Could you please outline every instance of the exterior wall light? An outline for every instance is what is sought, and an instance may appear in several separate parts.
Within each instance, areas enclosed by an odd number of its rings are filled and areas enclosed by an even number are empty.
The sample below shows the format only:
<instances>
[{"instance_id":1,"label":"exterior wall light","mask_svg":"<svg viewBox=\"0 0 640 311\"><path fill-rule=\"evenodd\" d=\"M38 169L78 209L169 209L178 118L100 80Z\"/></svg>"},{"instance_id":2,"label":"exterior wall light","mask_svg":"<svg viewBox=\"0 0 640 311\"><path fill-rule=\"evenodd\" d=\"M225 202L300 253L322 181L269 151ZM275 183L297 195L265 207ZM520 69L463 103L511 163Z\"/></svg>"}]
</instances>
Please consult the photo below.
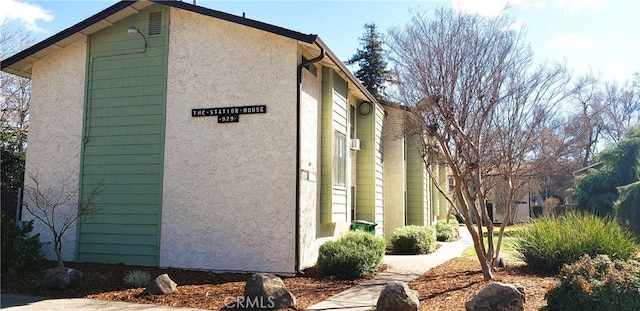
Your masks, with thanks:
<instances>
[{"instance_id":1,"label":"exterior wall light","mask_svg":"<svg viewBox=\"0 0 640 311\"><path fill-rule=\"evenodd\" d=\"M134 25L130 25L128 28L128 33L140 33L139 29Z\"/></svg>"},{"instance_id":2,"label":"exterior wall light","mask_svg":"<svg viewBox=\"0 0 640 311\"><path fill-rule=\"evenodd\" d=\"M127 30L128 33L135 33L139 34L142 38L144 43L144 49L142 52L142 53L146 52L147 46L147 42L146 38L135 25L130 25Z\"/></svg>"}]
</instances>

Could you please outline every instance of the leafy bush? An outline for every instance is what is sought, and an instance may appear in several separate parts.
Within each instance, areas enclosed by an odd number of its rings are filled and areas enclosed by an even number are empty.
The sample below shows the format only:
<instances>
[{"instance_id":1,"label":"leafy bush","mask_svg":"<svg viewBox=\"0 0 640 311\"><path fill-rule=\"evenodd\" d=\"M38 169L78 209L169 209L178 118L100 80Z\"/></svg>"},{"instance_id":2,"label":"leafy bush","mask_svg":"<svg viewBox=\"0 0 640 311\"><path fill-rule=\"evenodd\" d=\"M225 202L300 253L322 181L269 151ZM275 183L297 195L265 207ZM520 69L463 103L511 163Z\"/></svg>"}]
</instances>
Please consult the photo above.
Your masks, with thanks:
<instances>
[{"instance_id":1,"label":"leafy bush","mask_svg":"<svg viewBox=\"0 0 640 311\"><path fill-rule=\"evenodd\" d=\"M608 218L600 218L591 214L568 213L563 216L544 216L533 220L530 225L516 229L513 247L517 254L533 269L546 272L557 272L564 264L568 264L578 260L584 253L593 256L603 253L613 259L625 260L633 257L638 251L638 245L636 239L621 227L615 220Z\"/></svg>"},{"instance_id":2,"label":"leafy bush","mask_svg":"<svg viewBox=\"0 0 640 311\"><path fill-rule=\"evenodd\" d=\"M30 236L30 233L33 229L33 221L27 222L20 228L16 225L15 220L11 217L6 216L1 212L1 258L0 260L2 273L25 268L32 268L44 258L39 252L41 245L38 234Z\"/></svg>"},{"instance_id":3,"label":"leafy bush","mask_svg":"<svg viewBox=\"0 0 640 311\"><path fill-rule=\"evenodd\" d=\"M317 264L318 272L322 275L334 275L340 278L355 278L360 277L380 267L386 250L386 241L381 237L375 236L363 231L351 231L335 241L329 241L320 246Z\"/></svg>"},{"instance_id":4,"label":"leafy bush","mask_svg":"<svg viewBox=\"0 0 640 311\"><path fill-rule=\"evenodd\" d=\"M143 287L150 283L151 279L151 275L146 271L138 270L134 270L127 273L127 274L124 278L124 282L128 285L134 287Z\"/></svg>"},{"instance_id":5,"label":"leafy bush","mask_svg":"<svg viewBox=\"0 0 640 311\"><path fill-rule=\"evenodd\" d=\"M457 221L453 222L449 221L449 223L446 222L442 220L436 222L435 228L436 232L436 241L443 241L447 242L456 240L459 236L459 226Z\"/></svg>"},{"instance_id":6,"label":"leafy bush","mask_svg":"<svg viewBox=\"0 0 640 311\"><path fill-rule=\"evenodd\" d=\"M432 227L411 225L408 226L397 228L392 232L391 242L395 251L404 254L421 254L433 252L436 247L436 231Z\"/></svg>"},{"instance_id":7,"label":"leafy bush","mask_svg":"<svg viewBox=\"0 0 640 311\"><path fill-rule=\"evenodd\" d=\"M570 265L565 265L561 271L561 282L557 284L546 294L549 310L617 310L637 310L640 305L640 262L633 260L626 261L617 260L611 261L607 255L598 255L592 259L589 255L585 255L576 262Z\"/></svg>"}]
</instances>

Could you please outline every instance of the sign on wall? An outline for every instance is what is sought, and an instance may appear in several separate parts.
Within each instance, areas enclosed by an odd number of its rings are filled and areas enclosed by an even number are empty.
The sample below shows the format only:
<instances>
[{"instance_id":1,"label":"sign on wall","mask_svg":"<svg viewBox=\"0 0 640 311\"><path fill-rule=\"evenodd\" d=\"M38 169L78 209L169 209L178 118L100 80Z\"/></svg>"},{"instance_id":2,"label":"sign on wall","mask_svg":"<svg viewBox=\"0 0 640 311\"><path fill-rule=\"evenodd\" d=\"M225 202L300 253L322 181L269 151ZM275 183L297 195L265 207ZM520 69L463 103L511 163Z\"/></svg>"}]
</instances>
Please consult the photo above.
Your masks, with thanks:
<instances>
[{"instance_id":1,"label":"sign on wall","mask_svg":"<svg viewBox=\"0 0 640 311\"><path fill-rule=\"evenodd\" d=\"M254 105L252 106L224 107L214 108L200 108L192 109L192 117L214 116L218 116L218 123L226 123L239 122L239 116L242 114L249 114L266 113L267 110L266 105Z\"/></svg>"}]
</instances>

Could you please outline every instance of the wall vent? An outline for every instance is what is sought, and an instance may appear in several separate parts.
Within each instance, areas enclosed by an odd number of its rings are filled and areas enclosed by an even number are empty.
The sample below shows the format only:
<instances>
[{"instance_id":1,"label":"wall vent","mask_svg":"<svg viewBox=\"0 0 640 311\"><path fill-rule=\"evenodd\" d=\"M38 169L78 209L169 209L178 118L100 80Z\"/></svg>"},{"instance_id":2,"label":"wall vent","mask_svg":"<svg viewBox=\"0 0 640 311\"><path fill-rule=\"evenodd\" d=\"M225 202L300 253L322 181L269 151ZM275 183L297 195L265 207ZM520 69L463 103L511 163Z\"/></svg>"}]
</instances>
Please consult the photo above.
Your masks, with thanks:
<instances>
[{"instance_id":1,"label":"wall vent","mask_svg":"<svg viewBox=\"0 0 640 311\"><path fill-rule=\"evenodd\" d=\"M151 12L150 11L149 16L148 35L156 35L161 34L162 18L162 13L163 12L160 11L156 12Z\"/></svg>"}]
</instances>

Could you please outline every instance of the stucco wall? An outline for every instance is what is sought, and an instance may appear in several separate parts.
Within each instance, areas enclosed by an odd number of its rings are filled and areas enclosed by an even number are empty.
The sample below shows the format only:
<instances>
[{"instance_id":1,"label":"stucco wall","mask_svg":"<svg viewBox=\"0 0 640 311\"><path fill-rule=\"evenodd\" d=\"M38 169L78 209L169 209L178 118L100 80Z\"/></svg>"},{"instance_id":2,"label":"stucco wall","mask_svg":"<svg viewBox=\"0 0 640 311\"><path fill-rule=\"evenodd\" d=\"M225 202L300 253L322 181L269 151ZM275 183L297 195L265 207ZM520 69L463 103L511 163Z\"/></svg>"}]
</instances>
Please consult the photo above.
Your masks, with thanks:
<instances>
[{"instance_id":1,"label":"stucco wall","mask_svg":"<svg viewBox=\"0 0 640 311\"><path fill-rule=\"evenodd\" d=\"M38 181L40 189L51 190L58 194L63 184L66 188L65 193L77 193L82 139L86 53L86 40L81 40L34 63L33 68L29 134L26 162L25 187L25 202L29 202L29 188L34 187L34 180L29 177L34 176ZM54 258L52 233L43 224L35 220L33 233L40 233L40 239L43 244L43 250L49 260ZM73 225L63 237L63 259L69 261L75 259L76 229ZM57 215L68 212L71 216L75 213L74 200L71 204L59 207ZM23 207L23 221L34 218ZM58 216L56 225L60 228L61 220Z\"/></svg>"},{"instance_id":2,"label":"stucco wall","mask_svg":"<svg viewBox=\"0 0 640 311\"><path fill-rule=\"evenodd\" d=\"M386 115L383 125L384 165L384 225L384 237L389 241L395 228L401 227L405 225L405 202L406 180L405 144L404 133L404 110L392 107L385 107Z\"/></svg>"},{"instance_id":3,"label":"stucco wall","mask_svg":"<svg viewBox=\"0 0 640 311\"><path fill-rule=\"evenodd\" d=\"M322 70L317 70L317 76L312 75L308 70L304 69L302 78L301 105L301 147L300 214L300 267L305 268L315 265L318 253L317 226L319 222L319 197L320 175L319 171L320 125L319 113L321 98L321 78Z\"/></svg>"},{"instance_id":4,"label":"stucco wall","mask_svg":"<svg viewBox=\"0 0 640 311\"><path fill-rule=\"evenodd\" d=\"M279 273L292 273L294 269L296 146L295 133L296 75L297 45L296 41L272 34L193 13L171 9L168 70L167 106L160 261L161 266L184 267L225 271L265 271ZM267 114L240 115L239 123L219 124L216 117L191 117L191 108L229 107L245 105L267 105Z\"/></svg>"}]
</instances>

